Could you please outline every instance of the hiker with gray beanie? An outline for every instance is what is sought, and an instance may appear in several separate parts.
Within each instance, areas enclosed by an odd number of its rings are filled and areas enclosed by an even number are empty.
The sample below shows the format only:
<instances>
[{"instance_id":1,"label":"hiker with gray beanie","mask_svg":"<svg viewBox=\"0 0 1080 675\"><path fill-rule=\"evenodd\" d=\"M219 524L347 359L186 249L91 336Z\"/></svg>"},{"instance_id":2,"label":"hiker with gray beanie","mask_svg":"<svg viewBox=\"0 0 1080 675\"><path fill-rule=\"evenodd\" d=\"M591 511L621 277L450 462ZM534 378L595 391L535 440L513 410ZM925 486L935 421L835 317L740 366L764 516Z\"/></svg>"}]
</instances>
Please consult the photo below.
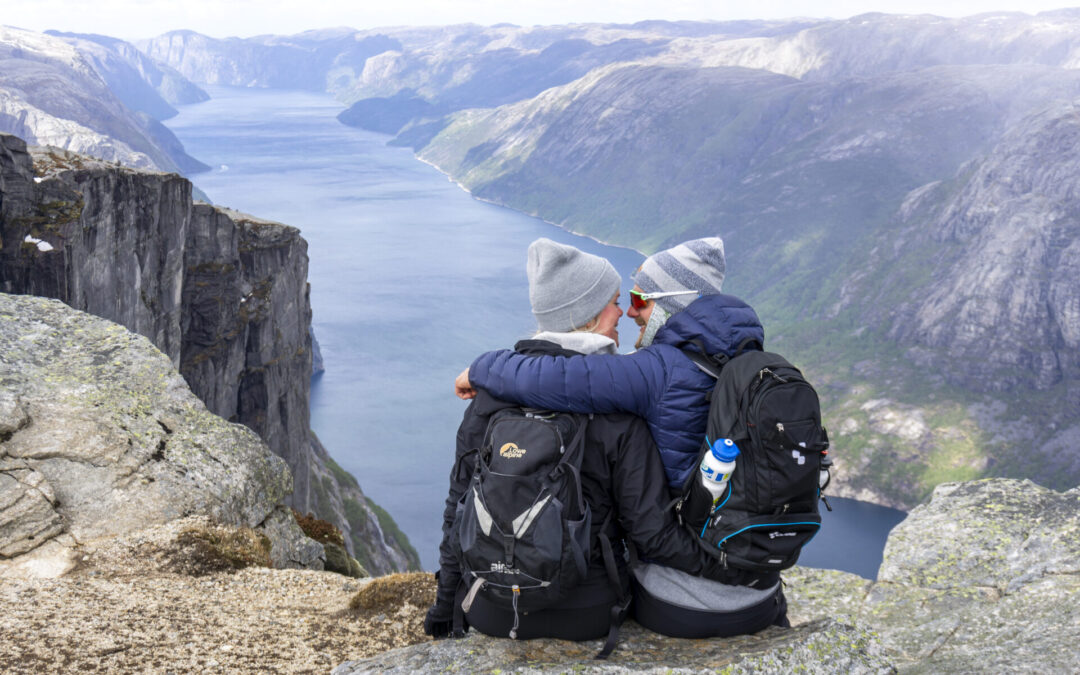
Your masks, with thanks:
<instances>
[{"instance_id":1,"label":"hiker with gray beanie","mask_svg":"<svg viewBox=\"0 0 1080 675\"><path fill-rule=\"evenodd\" d=\"M714 379L699 368L683 350L695 351L705 356L724 354L731 357L746 349L763 349L764 331L754 309L736 297L720 293L726 270L723 242L718 236L689 241L649 256L635 274L627 313L640 327L636 352L627 355L535 356L504 350L482 354L454 383L459 397L468 398L478 387L499 398L541 408L579 413L632 413L646 420L665 468L668 485L675 496L696 473L698 453L705 431ZM671 611L645 615L640 610L648 603L639 603L638 622L652 629L681 637L702 636L670 629L671 615L684 616L695 610L720 617L710 624L704 619L697 624L715 626L714 635L760 629L758 608L774 600L782 609L772 620L779 624L786 623L786 608L776 572L763 573L733 594L732 588L655 565L635 567L636 586L646 598L660 598L660 605Z\"/></svg>"},{"instance_id":2,"label":"hiker with gray beanie","mask_svg":"<svg viewBox=\"0 0 1080 675\"><path fill-rule=\"evenodd\" d=\"M678 525L670 508L664 469L648 429L641 418L626 414L562 415L521 407L480 390L470 403L458 432L456 457L445 506L436 602L425 617L424 632L439 638L457 633L469 626L489 635L525 639L537 637L583 640L609 635L604 654L614 648L616 632L630 602L630 584L624 542L657 563L731 583L745 582L745 573L725 570L717 560L702 550L690 533ZM515 344L515 355L581 358L617 353L620 277L607 260L547 239L538 239L529 248L526 269L531 307L540 332ZM544 489L557 496L556 476L577 475L578 499L556 497L560 514L580 500L588 507L587 530L568 528L564 536L558 521L533 512L548 513L547 500L526 491L525 510L507 505L523 490L517 471L526 462L539 462L547 447L519 429L510 444L494 430L508 418L511 430L533 423L521 419L540 419L540 428L563 425L553 453L557 467L541 463ZM561 573L538 587L557 598L537 608L524 608L530 593L522 585L520 613L516 589L512 604L494 587L508 589L507 575L522 575L522 569L538 560L536 550L552 550L550 541L566 543L576 530L584 538L575 548L582 557L583 578L569 582ZM499 477L514 476L512 492L485 487L498 484ZM475 562L475 555L492 549L497 559ZM553 561L575 555L555 545ZM578 469L563 467L571 456L581 463ZM544 546L530 547L531 537L549 541ZM526 581L536 581L538 572L529 567Z\"/></svg>"}]
</instances>

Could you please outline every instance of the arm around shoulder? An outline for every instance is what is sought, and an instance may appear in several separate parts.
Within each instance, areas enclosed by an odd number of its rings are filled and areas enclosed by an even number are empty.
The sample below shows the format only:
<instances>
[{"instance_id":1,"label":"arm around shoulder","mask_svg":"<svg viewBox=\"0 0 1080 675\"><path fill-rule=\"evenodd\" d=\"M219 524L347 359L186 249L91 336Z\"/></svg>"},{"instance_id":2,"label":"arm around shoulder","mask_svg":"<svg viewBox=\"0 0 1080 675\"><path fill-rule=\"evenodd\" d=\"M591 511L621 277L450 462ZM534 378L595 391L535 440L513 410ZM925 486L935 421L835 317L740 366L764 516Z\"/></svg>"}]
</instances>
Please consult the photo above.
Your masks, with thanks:
<instances>
[{"instance_id":1,"label":"arm around shoulder","mask_svg":"<svg viewBox=\"0 0 1080 675\"><path fill-rule=\"evenodd\" d=\"M570 356L526 355L511 351L490 352L477 359L469 369L469 379L472 386L484 388L498 398L533 407L582 413L607 413L624 412L646 417L661 395L665 380L665 371L659 357L647 349L628 355L597 354Z\"/></svg>"}]
</instances>

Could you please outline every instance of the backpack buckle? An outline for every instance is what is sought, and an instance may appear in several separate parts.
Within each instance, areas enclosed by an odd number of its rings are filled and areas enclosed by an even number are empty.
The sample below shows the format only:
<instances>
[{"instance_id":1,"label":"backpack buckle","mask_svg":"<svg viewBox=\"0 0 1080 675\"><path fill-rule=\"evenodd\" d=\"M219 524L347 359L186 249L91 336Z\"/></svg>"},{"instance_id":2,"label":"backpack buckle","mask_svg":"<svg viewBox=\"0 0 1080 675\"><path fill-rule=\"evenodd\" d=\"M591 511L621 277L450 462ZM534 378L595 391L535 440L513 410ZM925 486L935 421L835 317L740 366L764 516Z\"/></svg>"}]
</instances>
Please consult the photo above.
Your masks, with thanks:
<instances>
[{"instance_id":1,"label":"backpack buckle","mask_svg":"<svg viewBox=\"0 0 1080 675\"><path fill-rule=\"evenodd\" d=\"M511 568L514 566L514 552L516 537L512 534L503 534L503 542L505 561L506 565Z\"/></svg>"}]
</instances>

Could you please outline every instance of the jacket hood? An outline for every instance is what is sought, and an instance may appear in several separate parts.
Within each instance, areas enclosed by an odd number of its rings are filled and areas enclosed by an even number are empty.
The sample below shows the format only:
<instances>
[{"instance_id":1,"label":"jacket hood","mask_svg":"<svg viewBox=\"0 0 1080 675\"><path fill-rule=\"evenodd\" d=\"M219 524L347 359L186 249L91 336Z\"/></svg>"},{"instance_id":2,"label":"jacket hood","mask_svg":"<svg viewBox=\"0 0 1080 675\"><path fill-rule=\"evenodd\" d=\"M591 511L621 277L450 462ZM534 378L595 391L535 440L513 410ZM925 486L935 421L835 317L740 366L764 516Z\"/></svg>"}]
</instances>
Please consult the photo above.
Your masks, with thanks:
<instances>
[{"instance_id":1,"label":"jacket hood","mask_svg":"<svg viewBox=\"0 0 1080 675\"><path fill-rule=\"evenodd\" d=\"M748 304L732 295L717 294L698 298L684 310L672 316L656 334L653 344L665 344L677 347L686 342L703 344L707 355L723 353L730 357L738 351L740 345L749 340L755 341L764 348L764 330L756 313Z\"/></svg>"}]
</instances>

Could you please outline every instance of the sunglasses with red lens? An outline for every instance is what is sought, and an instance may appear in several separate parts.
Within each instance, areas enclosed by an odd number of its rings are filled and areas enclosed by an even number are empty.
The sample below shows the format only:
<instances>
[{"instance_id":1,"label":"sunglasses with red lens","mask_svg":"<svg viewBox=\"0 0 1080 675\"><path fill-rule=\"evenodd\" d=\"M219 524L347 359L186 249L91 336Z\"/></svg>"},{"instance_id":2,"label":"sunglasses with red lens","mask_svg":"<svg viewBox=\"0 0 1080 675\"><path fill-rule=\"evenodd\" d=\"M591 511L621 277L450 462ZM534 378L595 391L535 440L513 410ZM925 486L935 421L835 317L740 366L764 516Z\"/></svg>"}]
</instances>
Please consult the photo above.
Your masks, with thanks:
<instances>
[{"instance_id":1,"label":"sunglasses with red lens","mask_svg":"<svg viewBox=\"0 0 1080 675\"><path fill-rule=\"evenodd\" d=\"M648 301L657 298L667 297L692 294L700 295L699 292L691 290L683 291L661 292L644 293L636 290L629 291L631 307L640 310L646 308Z\"/></svg>"}]
</instances>

